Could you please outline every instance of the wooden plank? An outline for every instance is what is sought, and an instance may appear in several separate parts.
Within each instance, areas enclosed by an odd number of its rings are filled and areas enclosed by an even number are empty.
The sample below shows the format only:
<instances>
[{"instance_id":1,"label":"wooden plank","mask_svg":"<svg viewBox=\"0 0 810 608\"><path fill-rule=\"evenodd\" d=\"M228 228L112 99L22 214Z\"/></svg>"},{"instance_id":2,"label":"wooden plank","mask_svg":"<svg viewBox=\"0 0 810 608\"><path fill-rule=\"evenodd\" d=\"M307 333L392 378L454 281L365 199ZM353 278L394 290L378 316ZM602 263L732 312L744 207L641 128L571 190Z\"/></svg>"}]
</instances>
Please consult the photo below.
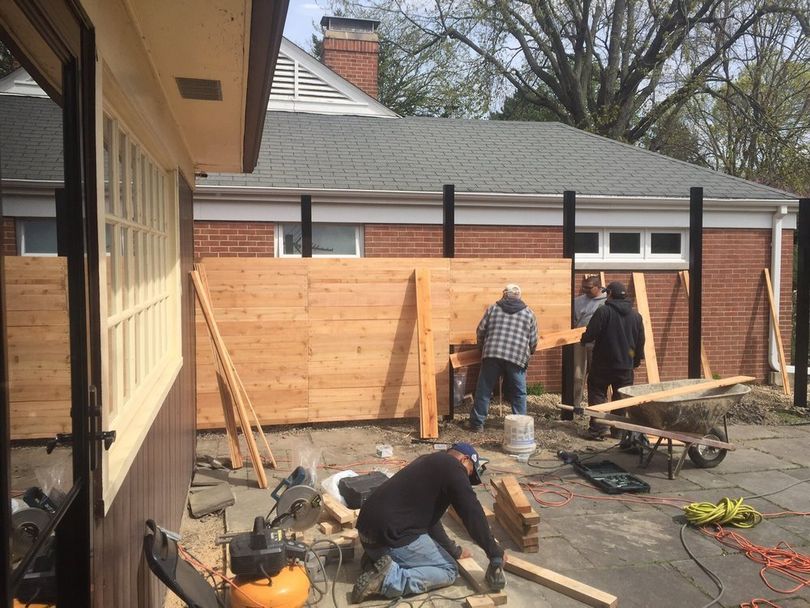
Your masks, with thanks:
<instances>
[{"instance_id":1,"label":"wooden plank","mask_svg":"<svg viewBox=\"0 0 810 608\"><path fill-rule=\"evenodd\" d=\"M234 410L235 404L229 400L231 397L222 367L223 363L217 350L210 332L206 332L208 336L208 340L215 365L215 372L222 402L222 407L232 468L240 470L244 465L239 442ZM195 263L194 268L199 272L202 286L206 290L207 296L210 300L207 277L204 265Z\"/></svg>"},{"instance_id":2,"label":"wooden plank","mask_svg":"<svg viewBox=\"0 0 810 608\"><path fill-rule=\"evenodd\" d=\"M495 517L495 515L492 509L482 504L482 509L487 522L491 524ZM457 523L464 527L464 523L458 514L452 506L447 509L446 513L450 515Z\"/></svg>"},{"instance_id":3,"label":"wooden plank","mask_svg":"<svg viewBox=\"0 0 810 608\"><path fill-rule=\"evenodd\" d=\"M499 480L502 485L508 499L514 510L520 513L529 513L533 510L524 492L514 476L504 476Z\"/></svg>"},{"instance_id":4,"label":"wooden plank","mask_svg":"<svg viewBox=\"0 0 810 608\"><path fill-rule=\"evenodd\" d=\"M769 270L765 267L764 273L772 323L775 335L780 363L780 368L782 377L784 394L789 397L791 393L789 377L785 356L778 316Z\"/></svg>"},{"instance_id":5,"label":"wooden plank","mask_svg":"<svg viewBox=\"0 0 810 608\"><path fill-rule=\"evenodd\" d=\"M539 534L535 533L532 535L526 536L522 531L508 516L507 511L501 503L496 501L493 506L496 518L501 527L507 534L517 547L524 550L528 548L539 547Z\"/></svg>"},{"instance_id":6,"label":"wooden plank","mask_svg":"<svg viewBox=\"0 0 810 608\"><path fill-rule=\"evenodd\" d=\"M325 510L329 515L339 523L342 524L350 523L355 521L357 516L354 511L345 506L328 493L324 493L322 497L322 503Z\"/></svg>"},{"instance_id":7,"label":"wooden plank","mask_svg":"<svg viewBox=\"0 0 810 608\"><path fill-rule=\"evenodd\" d=\"M692 384L676 388L658 391L634 397L620 399L607 403L592 406L588 407L589 411L609 412L615 410L651 402L659 399L701 392L715 388L719 388L741 383L747 383L756 379L748 376L734 376L731 377Z\"/></svg>"},{"instance_id":8,"label":"wooden plank","mask_svg":"<svg viewBox=\"0 0 810 608\"><path fill-rule=\"evenodd\" d=\"M660 383L660 378L649 307L645 279L643 273L633 272L632 275L637 307L638 311L642 317L645 337L644 359L647 372L647 378L649 383Z\"/></svg>"},{"instance_id":9,"label":"wooden plank","mask_svg":"<svg viewBox=\"0 0 810 608\"><path fill-rule=\"evenodd\" d=\"M419 357L420 403L420 435L421 439L438 438L438 410L436 389L435 356L432 322L430 280L430 270L425 268L417 268L415 272L417 312L417 330L419 346L418 351Z\"/></svg>"},{"instance_id":10,"label":"wooden plank","mask_svg":"<svg viewBox=\"0 0 810 608\"><path fill-rule=\"evenodd\" d=\"M461 558L457 560L459 571L464 577L472 588L477 592L483 594L487 594L490 590L489 586L486 582L484 569L471 557Z\"/></svg>"},{"instance_id":11,"label":"wooden plank","mask_svg":"<svg viewBox=\"0 0 810 608\"><path fill-rule=\"evenodd\" d=\"M579 341L586 328L582 327L562 331L550 333L539 336L538 341L537 351L550 349L559 346L575 343ZM449 358L451 366L454 368L469 366L479 363L481 359L481 349L470 349L460 352L451 354Z\"/></svg>"},{"instance_id":12,"label":"wooden plank","mask_svg":"<svg viewBox=\"0 0 810 608\"><path fill-rule=\"evenodd\" d=\"M701 339L701 361L704 378L712 380L713 376L702 338ZM684 291L687 298L687 303L689 300L689 274L688 270L681 270L679 274L681 282L684 288Z\"/></svg>"},{"instance_id":13,"label":"wooden plank","mask_svg":"<svg viewBox=\"0 0 810 608\"><path fill-rule=\"evenodd\" d=\"M251 426L245 407L237 388L237 382L234 376L234 370L232 365L223 365L225 375L236 403L236 410L242 430L247 442L248 449L255 472L256 471L259 488L266 489L268 485L266 474L252 433ZM198 299L219 355L225 360L223 353L227 350L221 335L218 330L212 309L200 276L197 271L192 271L191 275Z\"/></svg>"},{"instance_id":14,"label":"wooden plank","mask_svg":"<svg viewBox=\"0 0 810 608\"><path fill-rule=\"evenodd\" d=\"M570 578L516 557L510 555L506 558L504 566L507 571L537 583L595 608L615 608L618 604L618 598L610 594Z\"/></svg>"},{"instance_id":15,"label":"wooden plank","mask_svg":"<svg viewBox=\"0 0 810 608\"><path fill-rule=\"evenodd\" d=\"M489 596L485 595L478 595L476 596L469 596L465 598L465 604L467 608L488 608L492 607L494 608L495 604Z\"/></svg>"},{"instance_id":16,"label":"wooden plank","mask_svg":"<svg viewBox=\"0 0 810 608\"><path fill-rule=\"evenodd\" d=\"M516 530L520 531L523 536L535 534L540 531L538 526L540 518L538 513L534 512L534 515L520 513L514 510L511 505L508 498L499 492L496 496L495 502L501 506L510 521L512 521L516 527ZM530 518L523 518L528 515Z\"/></svg>"}]
</instances>

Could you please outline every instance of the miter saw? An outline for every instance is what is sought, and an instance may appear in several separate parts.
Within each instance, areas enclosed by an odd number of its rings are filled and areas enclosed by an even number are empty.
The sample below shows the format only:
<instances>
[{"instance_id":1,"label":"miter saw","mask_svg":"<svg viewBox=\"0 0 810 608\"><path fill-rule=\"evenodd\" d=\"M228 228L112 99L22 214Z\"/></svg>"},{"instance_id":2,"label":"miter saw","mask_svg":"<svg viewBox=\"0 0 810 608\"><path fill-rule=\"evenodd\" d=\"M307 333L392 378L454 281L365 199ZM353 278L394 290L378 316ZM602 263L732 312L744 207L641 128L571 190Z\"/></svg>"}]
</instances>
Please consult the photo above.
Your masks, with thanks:
<instances>
[{"instance_id":1,"label":"miter saw","mask_svg":"<svg viewBox=\"0 0 810 608\"><path fill-rule=\"evenodd\" d=\"M308 550L307 546L288 537L288 531L303 531L317 524L321 511L321 495L313 486L313 480L304 467L299 466L272 491L271 495L276 501L274 508L267 517L256 517L252 531L236 535L229 541L230 566L236 577L236 584L231 591L230 608L252 608L259 605L265 608L300 608L306 604L310 590L310 578L304 564ZM269 518L275 511L275 518Z\"/></svg>"}]
</instances>

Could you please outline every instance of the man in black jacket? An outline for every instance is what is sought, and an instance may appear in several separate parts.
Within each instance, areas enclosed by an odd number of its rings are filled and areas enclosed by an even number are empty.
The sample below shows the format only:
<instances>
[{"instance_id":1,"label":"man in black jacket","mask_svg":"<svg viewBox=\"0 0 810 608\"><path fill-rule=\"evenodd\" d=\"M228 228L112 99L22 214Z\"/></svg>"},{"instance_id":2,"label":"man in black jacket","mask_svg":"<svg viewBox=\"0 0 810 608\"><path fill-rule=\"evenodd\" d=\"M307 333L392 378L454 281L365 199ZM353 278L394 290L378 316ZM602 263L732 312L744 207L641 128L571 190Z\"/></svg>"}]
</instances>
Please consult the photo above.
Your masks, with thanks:
<instances>
[{"instance_id":1,"label":"man in black jacket","mask_svg":"<svg viewBox=\"0 0 810 608\"><path fill-rule=\"evenodd\" d=\"M362 505L356 526L367 557L375 564L359 577L353 588L351 598L353 603L359 603L375 593L391 598L422 593L452 584L459 574L455 560L470 555L469 550L463 549L449 538L440 521L450 504L454 507L471 537L486 553L490 561L485 578L494 590L501 590L505 584L503 572L503 550L494 538L472 485L480 484L483 464L476 450L469 443L456 443L449 450L421 456L400 471L374 491Z\"/></svg>"},{"instance_id":2,"label":"man in black jacket","mask_svg":"<svg viewBox=\"0 0 810 608\"><path fill-rule=\"evenodd\" d=\"M623 283L616 281L609 284L606 289L607 299L604 305L598 308L589 322L581 340L582 345L595 341L592 359L592 365L588 378L588 406L607 402L607 390L610 385L615 395L620 388L633 385L634 369L638 367L644 356L645 336L641 314L633 310L632 305L626 298L626 288ZM590 419L589 434L596 439L601 439L609 433L607 426L596 424L595 419Z\"/></svg>"}]
</instances>

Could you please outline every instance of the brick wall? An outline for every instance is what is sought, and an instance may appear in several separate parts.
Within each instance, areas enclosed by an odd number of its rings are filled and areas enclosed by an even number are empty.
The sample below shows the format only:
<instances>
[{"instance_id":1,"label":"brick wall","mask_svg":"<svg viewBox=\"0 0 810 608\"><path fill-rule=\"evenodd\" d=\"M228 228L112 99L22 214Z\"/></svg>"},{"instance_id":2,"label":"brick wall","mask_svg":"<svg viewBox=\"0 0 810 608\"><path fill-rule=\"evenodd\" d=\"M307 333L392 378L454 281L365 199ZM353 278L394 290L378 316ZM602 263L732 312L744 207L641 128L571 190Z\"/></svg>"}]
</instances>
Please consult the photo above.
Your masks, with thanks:
<instances>
[{"instance_id":1,"label":"brick wall","mask_svg":"<svg viewBox=\"0 0 810 608\"><path fill-rule=\"evenodd\" d=\"M703 338L712 371L722 376L744 373L765 380L769 370L767 356L769 311L762 270L770 265L770 230L744 229L706 229L704 234L703 305ZM645 271L656 351L662 380L686 378L688 365L688 305L676 271ZM562 250L562 234L560 228L532 227L457 226L456 231L456 257L559 257ZM209 256L273 256L274 224L254 222L197 222L195 226L195 254L197 258ZM440 226L369 224L364 228L364 256L369 257L442 257L442 230ZM789 363L790 351L793 231L783 231L780 325ZM542 382L547 390L560 391L561 350L553 349L533 357L528 374L529 383ZM606 281L621 280L627 284L630 297L635 297L630 272L606 272ZM646 382L646 367L642 365L637 374L636 383ZM473 388L473 374L467 389Z\"/></svg>"},{"instance_id":2,"label":"brick wall","mask_svg":"<svg viewBox=\"0 0 810 608\"><path fill-rule=\"evenodd\" d=\"M270 222L241 222L201 221L194 221L194 248L195 260L204 257L274 257L274 240L275 224Z\"/></svg>"},{"instance_id":3,"label":"brick wall","mask_svg":"<svg viewBox=\"0 0 810 608\"><path fill-rule=\"evenodd\" d=\"M0 249L3 255L13 256L17 254L17 248L16 225L14 218L4 217L0 226L2 233L0 236Z\"/></svg>"},{"instance_id":4,"label":"brick wall","mask_svg":"<svg viewBox=\"0 0 810 608\"><path fill-rule=\"evenodd\" d=\"M352 40L326 37L323 41L323 61L328 67L372 97L378 98L378 67L379 43L371 40Z\"/></svg>"}]
</instances>

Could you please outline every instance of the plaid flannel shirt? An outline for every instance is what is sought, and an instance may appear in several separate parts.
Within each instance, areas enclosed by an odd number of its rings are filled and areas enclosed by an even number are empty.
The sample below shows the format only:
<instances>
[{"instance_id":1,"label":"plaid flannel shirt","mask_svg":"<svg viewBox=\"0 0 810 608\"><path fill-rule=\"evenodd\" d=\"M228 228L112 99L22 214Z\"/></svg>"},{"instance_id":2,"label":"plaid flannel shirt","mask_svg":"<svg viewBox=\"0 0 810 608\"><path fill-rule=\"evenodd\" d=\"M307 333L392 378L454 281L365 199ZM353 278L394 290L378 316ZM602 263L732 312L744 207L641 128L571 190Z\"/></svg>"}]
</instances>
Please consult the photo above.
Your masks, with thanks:
<instances>
[{"instance_id":1,"label":"plaid flannel shirt","mask_svg":"<svg viewBox=\"0 0 810 608\"><path fill-rule=\"evenodd\" d=\"M489 307L480 322L477 329L477 340L479 345L483 344L482 353L482 358L498 358L512 362L523 368L527 367L531 355L535 351L538 341L538 331L536 318L531 309L527 307L510 315L505 312L495 303Z\"/></svg>"}]
</instances>

